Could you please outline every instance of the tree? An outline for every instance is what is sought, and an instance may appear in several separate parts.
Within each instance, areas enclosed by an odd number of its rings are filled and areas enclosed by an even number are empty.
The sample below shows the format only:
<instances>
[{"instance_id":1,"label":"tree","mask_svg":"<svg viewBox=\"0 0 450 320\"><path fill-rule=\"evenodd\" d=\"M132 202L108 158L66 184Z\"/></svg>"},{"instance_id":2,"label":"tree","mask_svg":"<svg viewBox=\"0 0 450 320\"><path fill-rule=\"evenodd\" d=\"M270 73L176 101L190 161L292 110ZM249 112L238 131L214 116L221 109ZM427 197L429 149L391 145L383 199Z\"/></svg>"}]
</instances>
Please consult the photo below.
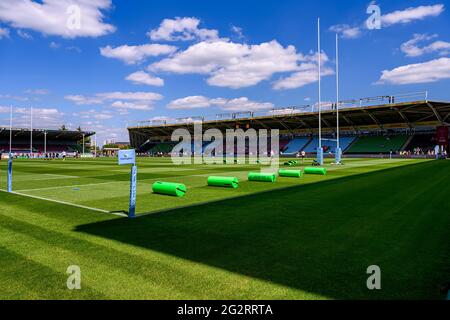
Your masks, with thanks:
<instances>
[{"instance_id":1,"label":"tree","mask_svg":"<svg viewBox=\"0 0 450 320\"><path fill-rule=\"evenodd\" d=\"M64 123L60 128L61 131L67 131L67 129Z\"/></svg>"},{"instance_id":2,"label":"tree","mask_svg":"<svg viewBox=\"0 0 450 320\"><path fill-rule=\"evenodd\" d=\"M107 144L102 147L104 148L115 148L113 149L118 148L119 148L119 146L115 144Z\"/></svg>"}]
</instances>

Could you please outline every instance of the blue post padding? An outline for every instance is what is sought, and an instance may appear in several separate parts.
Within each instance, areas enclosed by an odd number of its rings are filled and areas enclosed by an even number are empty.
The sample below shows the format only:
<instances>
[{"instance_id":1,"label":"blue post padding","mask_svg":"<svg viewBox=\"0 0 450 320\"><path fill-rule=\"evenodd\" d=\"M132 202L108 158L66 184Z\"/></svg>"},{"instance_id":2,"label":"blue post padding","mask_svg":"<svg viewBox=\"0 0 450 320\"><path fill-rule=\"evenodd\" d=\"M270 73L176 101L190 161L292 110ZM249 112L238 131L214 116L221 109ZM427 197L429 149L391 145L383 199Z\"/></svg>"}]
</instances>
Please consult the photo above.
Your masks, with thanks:
<instances>
[{"instance_id":1,"label":"blue post padding","mask_svg":"<svg viewBox=\"0 0 450 320\"><path fill-rule=\"evenodd\" d=\"M8 161L8 167L7 184L7 190L10 194L12 191L12 166L13 162L10 155L10 157Z\"/></svg>"},{"instance_id":2,"label":"blue post padding","mask_svg":"<svg viewBox=\"0 0 450 320\"><path fill-rule=\"evenodd\" d=\"M341 148L336 148L335 155L335 159L336 163L340 163L342 158L342 152Z\"/></svg>"},{"instance_id":3,"label":"blue post padding","mask_svg":"<svg viewBox=\"0 0 450 320\"><path fill-rule=\"evenodd\" d=\"M323 154L323 148L318 148L317 151L317 162L321 165L323 165L324 161Z\"/></svg>"},{"instance_id":4,"label":"blue post padding","mask_svg":"<svg viewBox=\"0 0 450 320\"><path fill-rule=\"evenodd\" d=\"M133 218L135 217L136 199L136 195L137 175L137 166L133 165L131 169L130 184L130 196L129 211L129 215L128 213L129 218Z\"/></svg>"}]
</instances>

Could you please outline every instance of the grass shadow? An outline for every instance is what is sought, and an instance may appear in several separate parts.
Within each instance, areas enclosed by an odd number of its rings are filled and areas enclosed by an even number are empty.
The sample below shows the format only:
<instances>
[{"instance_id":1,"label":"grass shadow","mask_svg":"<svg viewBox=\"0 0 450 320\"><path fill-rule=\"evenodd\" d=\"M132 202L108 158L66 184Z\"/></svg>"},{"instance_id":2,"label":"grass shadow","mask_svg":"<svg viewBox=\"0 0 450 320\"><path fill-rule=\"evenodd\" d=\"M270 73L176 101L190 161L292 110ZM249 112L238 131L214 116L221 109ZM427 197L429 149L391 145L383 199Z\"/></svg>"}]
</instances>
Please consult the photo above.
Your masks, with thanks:
<instances>
[{"instance_id":1,"label":"grass shadow","mask_svg":"<svg viewBox=\"0 0 450 320\"><path fill-rule=\"evenodd\" d=\"M76 231L106 238L163 253L300 290L335 299L436 299L442 298L438 288L448 281L448 270L450 259L450 244L447 237L450 229L449 201L450 162L427 162L316 183L192 207L166 211L132 220L118 219L77 226ZM379 265L382 271L382 290L371 291L367 289L367 268L372 265Z\"/></svg>"}]
</instances>

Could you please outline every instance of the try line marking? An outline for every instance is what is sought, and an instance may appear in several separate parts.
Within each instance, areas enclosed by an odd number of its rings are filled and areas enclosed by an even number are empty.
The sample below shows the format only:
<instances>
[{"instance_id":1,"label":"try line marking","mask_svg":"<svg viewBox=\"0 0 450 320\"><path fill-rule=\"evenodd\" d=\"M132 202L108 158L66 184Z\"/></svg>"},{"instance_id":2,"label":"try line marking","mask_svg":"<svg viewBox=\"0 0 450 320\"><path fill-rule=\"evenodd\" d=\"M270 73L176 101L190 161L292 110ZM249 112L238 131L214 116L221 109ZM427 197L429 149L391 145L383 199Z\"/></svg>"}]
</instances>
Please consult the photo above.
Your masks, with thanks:
<instances>
[{"instance_id":1,"label":"try line marking","mask_svg":"<svg viewBox=\"0 0 450 320\"><path fill-rule=\"evenodd\" d=\"M114 184L125 184L129 185L129 181L110 181L106 182L92 183L58 186L28 189L21 189L16 193L23 192L29 192L51 190L66 188L81 188L85 187L105 185ZM356 168L360 167L369 166L375 161L371 160L368 160L366 161L355 161L346 165L338 167L337 166L330 168L331 171L352 168ZM210 175L213 173L206 173L202 174L185 175L187 176L180 175L168 177L158 178L153 178L145 179L138 181L141 184L147 182L160 181L166 179L175 179L185 177L205 177ZM237 175L245 173L244 169L239 171L230 171L218 172L215 174L235 174ZM379 161L375 162L380 165L388 163L393 163L393 160L388 159L384 161Z\"/></svg>"},{"instance_id":2,"label":"try line marking","mask_svg":"<svg viewBox=\"0 0 450 320\"><path fill-rule=\"evenodd\" d=\"M86 184L70 185L62 186L48 187L40 188L28 189L18 190L21 192L28 192L37 191L48 190L66 188L75 188L87 186L94 186L110 184L121 183L128 183L129 185L129 182L125 181L110 181L108 182L96 183Z\"/></svg>"},{"instance_id":3,"label":"try line marking","mask_svg":"<svg viewBox=\"0 0 450 320\"><path fill-rule=\"evenodd\" d=\"M17 195L36 199L46 201L52 202L65 205L76 207L89 210L103 213L110 214L123 217L127 217L127 215L122 213L111 212L106 210L81 205L67 202L58 200L50 199L42 197L25 194L24 194L17 192L10 192L13 194ZM9 193L6 190L0 189L1 192Z\"/></svg>"}]
</instances>

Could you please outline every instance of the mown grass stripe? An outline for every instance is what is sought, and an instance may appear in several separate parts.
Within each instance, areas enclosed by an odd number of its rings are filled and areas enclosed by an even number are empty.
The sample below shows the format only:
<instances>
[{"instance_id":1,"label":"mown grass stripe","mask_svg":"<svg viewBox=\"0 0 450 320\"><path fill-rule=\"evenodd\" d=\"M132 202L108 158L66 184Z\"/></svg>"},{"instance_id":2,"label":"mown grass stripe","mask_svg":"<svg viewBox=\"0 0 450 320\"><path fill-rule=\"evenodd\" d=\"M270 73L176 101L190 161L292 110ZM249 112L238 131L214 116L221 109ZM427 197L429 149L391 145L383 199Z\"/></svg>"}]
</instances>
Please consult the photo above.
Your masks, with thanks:
<instances>
[{"instance_id":1,"label":"mown grass stripe","mask_svg":"<svg viewBox=\"0 0 450 320\"><path fill-rule=\"evenodd\" d=\"M70 206L76 207L93 211L120 216L125 217L128 215L122 213L110 212L110 211L92 207L76 204L58 200L50 199L42 197L16 192L10 192L13 194L21 196L28 197L36 199L41 200L52 202L65 205ZM9 193L6 190L0 189L1 192Z\"/></svg>"}]
</instances>

